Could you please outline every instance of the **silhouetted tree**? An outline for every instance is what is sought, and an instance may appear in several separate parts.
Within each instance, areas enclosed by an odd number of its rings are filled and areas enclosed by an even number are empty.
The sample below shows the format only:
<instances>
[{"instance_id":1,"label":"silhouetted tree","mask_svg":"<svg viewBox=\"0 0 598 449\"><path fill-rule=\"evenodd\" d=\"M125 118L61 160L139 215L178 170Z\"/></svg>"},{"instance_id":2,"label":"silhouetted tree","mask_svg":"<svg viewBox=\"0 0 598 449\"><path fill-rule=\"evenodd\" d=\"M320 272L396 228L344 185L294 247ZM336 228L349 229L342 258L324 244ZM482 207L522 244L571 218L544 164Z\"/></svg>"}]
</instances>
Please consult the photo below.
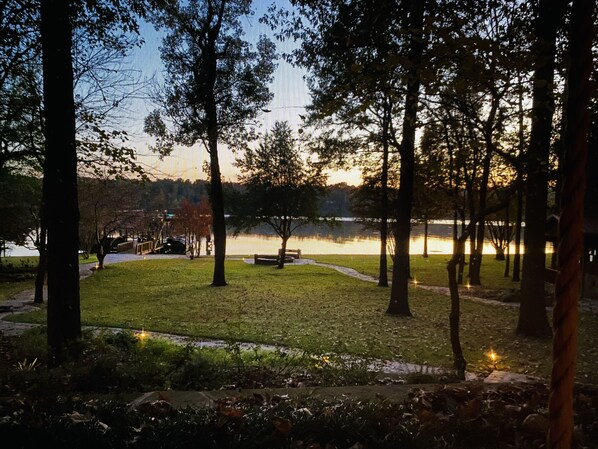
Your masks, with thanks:
<instances>
[{"instance_id":1,"label":"silhouetted tree","mask_svg":"<svg viewBox=\"0 0 598 449\"><path fill-rule=\"evenodd\" d=\"M81 336L78 257L77 163L75 133L75 108L73 91L72 42L72 26L70 18L70 2L66 0L46 0L41 3L41 30L44 92L45 136L44 184L43 205L47 227L47 253L48 259L47 272L48 294L47 324L48 342L52 350L52 364L60 364L62 353L68 344Z\"/></svg>"},{"instance_id":2,"label":"silhouetted tree","mask_svg":"<svg viewBox=\"0 0 598 449\"><path fill-rule=\"evenodd\" d=\"M0 218L0 261L7 243L19 245L27 245L31 240L35 241L35 234L39 223L37 217L39 213L41 197L41 184L38 179L17 174L6 173L8 170L0 170Z\"/></svg>"},{"instance_id":3,"label":"silhouetted tree","mask_svg":"<svg viewBox=\"0 0 598 449\"><path fill-rule=\"evenodd\" d=\"M521 288L521 303L516 333L527 336L544 337L552 335L546 312L545 285L545 230L547 214L547 190L550 141L552 133L552 121L554 105L553 86L555 66L555 43L558 30L562 22L566 4L563 0L554 1L540 0L536 10L536 39L534 51L533 100L531 136L529 147L525 156L527 178L526 182L524 248Z\"/></svg>"},{"instance_id":4,"label":"silhouetted tree","mask_svg":"<svg viewBox=\"0 0 598 449\"><path fill-rule=\"evenodd\" d=\"M212 286L225 286L226 227L224 209L224 199L218 151L219 142L235 146L243 146L249 137L245 126L257 116L272 98L268 85L272 78L275 57L274 44L268 39L262 36L254 50L242 37L242 17L250 14L251 0L192 0L186 3L176 1L166 3L153 17L155 23L167 32L161 50L161 55L166 67L165 85L157 99L163 109L152 112L145 120L145 131L158 138L155 149L163 154L169 153L175 143L190 146L199 141L204 145L210 156L209 168L210 186L209 192L212 209L215 255ZM172 120L173 130L169 131L163 117Z\"/></svg>"},{"instance_id":5,"label":"silhouetted tree","mask_svg":"<svg viewBox=\"0 0 598 449\"><path fill-rule=\"evenodd\" d=\"M257 149L247 149L242 157L237 159L236 166L241 170L240 181L245 189L233 206L231 222L236 232L250 229L261 223L269 225L282 240L281 251L278 267L283 269L285 261L287 242L297 228L306 224L320 221L319 210L319 201L325 191L326 178L320 166L303 160L301 149L293 137L292 131L286 122L276 122L271 132L266 134Z\"/></svg>"}]
</instances>

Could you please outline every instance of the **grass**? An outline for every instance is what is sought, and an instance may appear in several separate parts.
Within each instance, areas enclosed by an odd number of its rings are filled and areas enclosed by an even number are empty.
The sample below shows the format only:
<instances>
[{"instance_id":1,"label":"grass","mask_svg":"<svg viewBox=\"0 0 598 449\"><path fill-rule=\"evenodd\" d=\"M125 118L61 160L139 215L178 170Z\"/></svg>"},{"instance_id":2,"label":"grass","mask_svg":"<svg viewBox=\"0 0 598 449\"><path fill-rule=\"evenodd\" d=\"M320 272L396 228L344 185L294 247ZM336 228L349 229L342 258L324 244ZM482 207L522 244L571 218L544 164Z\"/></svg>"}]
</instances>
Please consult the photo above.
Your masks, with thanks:
<instances>
[{"instance_id":1,"label":"grass","mask_svg":"<svg viewBox=\"0 0 598 449\"><path fill-rule=\"evenodd\" d=\"M148 260L110 265L81 282L82 323L88 325L140 329L194 336L198 338L212 338L282 345L317 353L345 353L378 358L400 359L410 362L450 367L452 360L448 327L449 298L414 286L410 291L410 304L414 316L410 318L387 316L385 312L389 298L389 290L348 277L328 268L316 266L287 266L283 271L269 266L246 265L241 261L227 261L227 279L230 285L223 288L210 287L212 264L211 259L186 259ZM484 354L491 348L495 349L501 358L497 368L548 377L551 364L551 345L549 341L519 338L514 335L518 309L482 304L466 300L462 304L461 339L469 370L481 372L490 369ZM598 383L598 321L593 314L581 314L577 379L593 383ZM45 310L32 313L13 315L14 320L45 323Z\"/></svg>"},{"instance_id":2,"label":"grass","mask_svg":"<svg viewBox=\"0 0 598 449\"><path fill-rule=\"evenodd\" d=\"M35 271L38 263L38 257L3 257L0 264L0 301L5 301L25 290L29 290L34 288Z\"/></svg>"},{"instance_id":3,"label":"grass","mask_svg":"<svg viewBox=\"0 0 598 449\"><path fill-rule=\"evenodd\" d=\"M23 281L15 282L0 282L0 302L8 300L13 297L24 291L34 289L34 279L28 279Z\"/></svg>"},{"instance_id":4,"label":"grass","mask_svg":"<svg viewBox=\"0 0 598 449\"><path fill-rule=\"evenodd\" d=\"M451 255L434 254L425 259L422 255L411 255L410 260L412 277L422 284L437 286L448 286L448 280L446 267ZM375 255L306 255L307 258L312 258L318 262L344 266L355 269L357 271L377 278L379 274L379 256ZM491 289L506 289L519 288L519 282L511 281L512 271L510 277L504 277L504 261L496 261L493 255L485 255L482 262L481 273L482 286ZM392 260L388 256L388 268L392 267ZM465 266L465 276L469 267ZM389 271L389 280L391 273Z\"/></svg>"},{"instance_id":5,"label":"grass","mask_svg":"<svg viewBox=\"0 0 598 449\"><path fill-rule=\"evenodd\" d=\"M2 265L8 265L16 267L22 267L28 269L34 269L37 265L39 260L39 256L10 256L2 258ZM97 263L97 257L94 253L85 258L81 254L79 257L79 264L93 263Z\"/></svg>"},{"instance_id":6,"label":"grass","mask_svg":"<svg viewBox=\"0 0 598 449\"><path fill-rule=\"evenodd\" d=\"M35 273L39 259L39 256L30 256L16 257L10 256L8 257L3 257L0 266L0 302L7 300L24 291L35 289ZM79 264L93 263L97 263L97 256L91 255L86 259L79 257Z\"/></svg>"},{"instance_id":7,"label":"grass","mask_svg":"<svg viewBox=\"0 0 598 449\"><path fill-rule=\"evenodd\" d=\"M291 387L301 384L308 386L331 386L366 385L376 382L376 372L372 371L365 362L348 361L338 357L326 359L302 352L289 352L282 349L266 350L258 346L245 351L235 342L219 348L196 347L191 344L178 344L164 338L147 338L129 331L84 332L81 340L70 348L63 363L58 367L49 366L49 353L46 343L47 336L43 327L37 327L17 338L0 338L1 349L0 354L0 399L23 394L35 397L54 397L62 395L93 394L106 394L127 395L137 392L160 390L213 390L246 388Z\"/></svg>"}]
</instances>

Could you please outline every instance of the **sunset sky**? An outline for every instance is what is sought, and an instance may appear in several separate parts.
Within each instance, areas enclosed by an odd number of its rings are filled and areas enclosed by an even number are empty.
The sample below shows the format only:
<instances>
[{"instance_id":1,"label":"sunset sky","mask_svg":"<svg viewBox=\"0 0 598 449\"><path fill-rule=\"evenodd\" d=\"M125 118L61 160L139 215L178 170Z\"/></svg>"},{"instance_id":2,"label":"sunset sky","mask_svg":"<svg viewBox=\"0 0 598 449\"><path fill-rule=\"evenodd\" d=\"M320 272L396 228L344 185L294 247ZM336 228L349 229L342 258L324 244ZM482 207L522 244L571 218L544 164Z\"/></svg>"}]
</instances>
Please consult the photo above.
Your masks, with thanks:
<instances>
[{"instance_id":1,"label":"sunset sky","mask_svg":"<svg viewBox=\"0 0 598 449\"><path fill-rule=\"evenodd\" d=\"M158 178L206 179L201 166L208 158L207 151L198 144L190 148L179 148L170 156L161 161L147 150L147 144L152 142L149 137L143 133L143 119L154 107L150 101L138 100L133 104L129 127L131 135L131 141L141 155L140 160L152 175ZM304 72L284 61L279 59L271 88L275 97L268 108L271 112L262 115L262 132L271 129L275 121L283 120L288 121L292 128L296 130L300 127L300 116L309 100L309 96L306 84L303 78ZM128 62L128 67L135 70L140 70L144 78L159 77L163 68L160 58L159 48L162 36L149 24L142 24L141 35L145 42L142 47L134 50ZM251 17L245 18L245 38L252 42L256 41L261 34L272 35L269 27L259 23L259 19L266 10L270 2L258 1L253 3L255 14ZM234 155L227 147L220 146L220 160L224 181L235 181ZM345 182L355 185L360 183L360 170L354 170L350 172L336 172L330 173L329 183ZM272 37L277 46L278 52L288 51L294 43L280 43ZM287 0L275 0L279 6L288 6Z\"/></svg>"}]
</instances>

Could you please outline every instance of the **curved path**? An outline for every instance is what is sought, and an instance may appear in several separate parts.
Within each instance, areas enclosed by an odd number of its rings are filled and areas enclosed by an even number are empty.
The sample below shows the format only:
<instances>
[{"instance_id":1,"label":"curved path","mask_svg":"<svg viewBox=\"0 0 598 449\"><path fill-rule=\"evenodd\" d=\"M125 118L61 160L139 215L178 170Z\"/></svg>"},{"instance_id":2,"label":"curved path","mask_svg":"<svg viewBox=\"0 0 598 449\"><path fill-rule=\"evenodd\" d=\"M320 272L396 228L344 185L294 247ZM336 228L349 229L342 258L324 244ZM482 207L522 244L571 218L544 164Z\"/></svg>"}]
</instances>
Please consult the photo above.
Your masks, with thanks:
<instances>
[{"instance_id":1,"label":"curved path","mask_svg":"<svg viewBox=\"0 0 598 449\"><path fill-rule=\"evenodd\" d=\"M7 310L0 310L0 335L13 336L19 335L25 331L37 326L36 324L11 322L4 319L8 315L14 313L22 313L34 310L38 308L33 302L34 290L28 290L19 293L2 304L10 303ZM369 368L382 374L403 376L414 373L441 374L448 372L445 368L427 366L392 360L374 360L369 362ZM190 337L170 334L147 332L150 337L163 338L182 344L191 344L197 347L225 348L230 346L230 342L219 340L197 340ZM299 259L294 262L294 265L312 264L336 270L345 275L369 282L377 282L377 278L359 272L351 268L331 264L319 263L312 259ZM111 254L106 257L105 265L128 261L143 260L149 257L153 259L186 258L186 255L160 255L142 256L131 254ZM493 382L516 381L520 382L537 381L537 378L510 373L496 372L499 376L489 377L485 381ZM239 343L240 348L249 349L259 348L265 350L275 350L282 349L293 352L293 349L270 345L247 343ZM82 279L91 275L96 263L80 264L79 271ZM84 328L99 331L117 332L124 330L119 328L104 328L88 326ZM467 296L462 296L465 298L492 304L510 305L505 303ZM440 287L418 285L421 287L447 294L449 290ZM474 373L466 373L466 380L480 380L479 376ZM254 262L252 258L241 259L246 263L253 264ZM357 359L348 357L349 360L355 361Z\"/></svg>"},{"instance_id":2,"label":"curved path","mask_svg":"<svg viewBox=\"0 0 598 449\"><path fill-rule=\"evenodd\" d=\"M312 259L296 259L293 263L293 265L311 264L328 268L333 269L345 275L359 279L367 282L378 283L378 278L357 271L357 270L347 267L318 262ZM473 296L461 293L459 298L494 306L498 306L514 308L519 308L519 302L506 302ZM594 313L598 313L598 306L595 300L583 298L579 301L580 311ZM417 287L438 293L446 296L450 296L450 292L448 287L417 284ZM253 259L248 258L243 260L249 264L254 264ZM547 306L547 310L552 310L552 306Z\"/></svg>"}]
</instances>

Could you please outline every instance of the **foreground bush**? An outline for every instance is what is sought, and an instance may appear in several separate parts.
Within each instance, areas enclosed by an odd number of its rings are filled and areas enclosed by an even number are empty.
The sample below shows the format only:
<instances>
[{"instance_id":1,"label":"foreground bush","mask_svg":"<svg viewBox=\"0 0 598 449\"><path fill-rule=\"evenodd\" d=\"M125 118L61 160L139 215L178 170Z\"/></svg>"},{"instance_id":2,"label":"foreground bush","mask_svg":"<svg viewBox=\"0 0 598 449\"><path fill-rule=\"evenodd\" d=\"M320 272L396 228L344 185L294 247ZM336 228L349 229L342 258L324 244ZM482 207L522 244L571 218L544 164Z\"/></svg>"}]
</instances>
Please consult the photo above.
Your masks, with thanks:
<instances>
[{"instance_id":1,"label":"foreground bush","mask_svg":"<svg viewBox=\"0 0 598 449\"><path fill-rule=\"evenodd\" d=\"M253 350L242 350L238 344L232 343L225 349L205 348L176 344L168 340L149 338L131 332L103 333L96 335L89 332L71 350L66 362L60 367L51 369L47 367L48 352L46 347L44 330L40 327L19 338L2 338L0 358L0 396L16 395L43 396L64 394L109 393L126 393L173 389L178 390L205 390L322 385L328 386L365 384L374 382L376 373L371 370L367 361L351 361L329 356L317 356L305 353L288 353L282 350L261 350L258 346Z\"/></svg>"},{"instance_id":2,"label":"foreground bush","mask_svg":"<svg viewBox=\"0 0 598 449\"><path fill-rule=\"evenodd\" d=\"M244 351L235 343L224 349L202 349L124 332L95 335L89 333L73 348L70 361L60 368L49 369L46 364L45 334L41 328L18 338L2 338L0 342L0 435L14 447L30 448L77 447L84 443L86 448L283 448L306 449L423 448L542 448L546 437L548 392L544 384L531 384L492 386L476 383L437 385L414 385L407 399L399 403L373 397L368 401L342 399L326 400L308 396L309 388L296 397L256 394L247 399L231 397L219 401L215 407L200 409L177 409L165 398L131 408L130 403L141 392L173 389L198 390L323 385L360 385L376 382L375 373L369 370L366 362L349 362L340 358L260 350ZM578 448L598 448L598 389L579 386L576 392L576 443Z\"/></svg>"},{"instance_id":3,"label":"foreground bush","mask_svg":"<svg viewBox=\"0 0 598 449\"><path fill-rule=\"evenodd\" d=\"M446 386L428 390L414 389L408 399L399 404L376 400L361 402L342 400L325 401L307 397L291 399L287 397L255 395L249 399L230 398L222 401L214 408L177 410L162 399L132 410L121 402L66 400L35 402L12 400L3 403L0 415L0 432L6 440L18 442L18 447L76 447L84 443L86 448L290 448L300 449L383 448L541 448L545 443L547 424L546 412L547 390L540 385L501 386L488 389L478 385ZM581 448L598 448L597 397L595 390L581 389L576 393L576 445Z\"/></svg>"}]
</instances>

